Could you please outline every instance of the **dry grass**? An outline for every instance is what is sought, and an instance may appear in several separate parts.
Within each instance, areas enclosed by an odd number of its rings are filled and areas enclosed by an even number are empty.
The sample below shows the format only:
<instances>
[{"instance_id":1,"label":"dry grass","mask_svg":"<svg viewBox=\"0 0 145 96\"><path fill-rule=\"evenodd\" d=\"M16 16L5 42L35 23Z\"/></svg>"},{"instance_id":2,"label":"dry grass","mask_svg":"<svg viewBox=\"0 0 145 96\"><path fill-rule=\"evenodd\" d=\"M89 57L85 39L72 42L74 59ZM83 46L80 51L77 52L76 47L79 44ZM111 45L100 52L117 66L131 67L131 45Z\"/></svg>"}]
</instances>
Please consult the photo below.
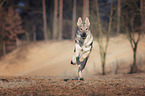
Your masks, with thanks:
<instances>
[{"instance_id":1,"label":"dry grass","mask_svg":"<svg viewBox=\"0 0 145 96\"><path fill-rule=\"evenodd\" d=\"M77 67L70 64L70 61L72 57L74 46L74 41L70 41L66 40L64 41L57 41L39 42L33 43L23 46L20 47L12 52L1 58L0 63L0 75L16 76L20 76L24 75L29 76L76 76L77 71ZM130 65L132 64L133 53L129 42L125 36L123 35L119 35L119 36L111 38L109 44L106 61L107 61L106 66L106 73L109 74L113 74L113 70L115 70L116 68L116 63L118 66L118 70L117 70L118 74L127 73L128 73L130 69ZM101 72L101 67L99 51L98 44L96 41L94 41L92 53L91 54L86 67L84 71L83 70L83 75L90 76L88 75L100 74ZM137 58L139 65L138 65L143 71L145 68L145 66L143 62L145 61L145 38L143 38L139 44L137 54Z\"/></svg>"}]
</instances>

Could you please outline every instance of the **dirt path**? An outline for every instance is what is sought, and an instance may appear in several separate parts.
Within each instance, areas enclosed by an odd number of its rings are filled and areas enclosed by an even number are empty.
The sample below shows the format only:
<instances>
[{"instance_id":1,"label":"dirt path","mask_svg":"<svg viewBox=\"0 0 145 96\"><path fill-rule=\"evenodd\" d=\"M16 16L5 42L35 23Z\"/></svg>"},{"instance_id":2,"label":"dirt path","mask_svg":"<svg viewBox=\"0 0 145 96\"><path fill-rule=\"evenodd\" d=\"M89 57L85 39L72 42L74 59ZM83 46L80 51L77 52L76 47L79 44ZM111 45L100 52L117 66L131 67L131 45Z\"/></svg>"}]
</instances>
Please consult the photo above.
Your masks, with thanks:
<instances>
[{"instance_id":1,"label":"dirt path","mask_svg":"<svg viewBox=\"0 0 145 96\"><path fill-rule=\"evenodd\" d=\"M85 77L85 80L83 81L72 80L64 81L64 78L58 78L60 77L55 78L47 77L45 76L35 77L0 77L0 95L15 96L42 96L46 95L53 96L66 96L64 95L71 96L102 96L106 95L108 96L112 95L112 96L116 95L135 96L145 96L145 77L144 73L139 73L141 74L135 74L121 75L117 75L97 76ZM71 78L73 77L69 77L67 78Z\"/></svg>"}]
</instances>

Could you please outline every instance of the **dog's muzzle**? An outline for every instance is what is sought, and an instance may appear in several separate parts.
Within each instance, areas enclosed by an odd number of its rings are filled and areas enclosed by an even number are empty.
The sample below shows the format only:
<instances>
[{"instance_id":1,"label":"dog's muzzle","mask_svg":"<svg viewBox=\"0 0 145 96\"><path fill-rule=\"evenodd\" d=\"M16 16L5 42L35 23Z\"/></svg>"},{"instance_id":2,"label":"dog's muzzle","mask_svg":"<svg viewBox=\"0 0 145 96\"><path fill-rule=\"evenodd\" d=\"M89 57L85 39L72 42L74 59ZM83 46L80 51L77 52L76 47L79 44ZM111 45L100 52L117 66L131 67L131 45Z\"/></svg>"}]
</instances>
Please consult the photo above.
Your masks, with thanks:
<instances>
[{"instance_id":1,"label":"dog's muzzle","mask_svg":"<svg viewBox=\"0 0 145 96\"><path fill-rule=\"evenodd\" d=\"M83 39L86 39L87 35L84 31L81 36Z\"/></svg>"}]
</instances>

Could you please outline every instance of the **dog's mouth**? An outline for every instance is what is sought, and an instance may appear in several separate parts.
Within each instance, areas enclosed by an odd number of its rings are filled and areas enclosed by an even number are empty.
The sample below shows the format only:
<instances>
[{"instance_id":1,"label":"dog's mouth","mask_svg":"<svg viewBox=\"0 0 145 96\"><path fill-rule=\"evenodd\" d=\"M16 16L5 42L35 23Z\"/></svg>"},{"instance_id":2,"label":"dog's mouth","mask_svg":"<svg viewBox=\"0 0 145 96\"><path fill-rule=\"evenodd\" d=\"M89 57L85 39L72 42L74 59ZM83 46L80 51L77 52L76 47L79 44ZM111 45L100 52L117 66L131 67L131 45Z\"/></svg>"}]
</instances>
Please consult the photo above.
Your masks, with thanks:
<instances>
[{"instance_id":1,"label":"dog's mouth","mask_svg":"<svg viewBox=\"0 0 145 96\"><path fill-rule=\"evenodd\" d=\"M80 36L84 39L86 39L86 36Z\"/></svg>"},{"instance_id":2,"label":"dog's mouth","mask_svg":"<svg viewBox=\"0 0 145 96\"><path fill-rule=\"evenodd\" d=\"M86 39L87 35L88 34L84 33L80 36L84 39Z\"/></svg>"}]
</instances>

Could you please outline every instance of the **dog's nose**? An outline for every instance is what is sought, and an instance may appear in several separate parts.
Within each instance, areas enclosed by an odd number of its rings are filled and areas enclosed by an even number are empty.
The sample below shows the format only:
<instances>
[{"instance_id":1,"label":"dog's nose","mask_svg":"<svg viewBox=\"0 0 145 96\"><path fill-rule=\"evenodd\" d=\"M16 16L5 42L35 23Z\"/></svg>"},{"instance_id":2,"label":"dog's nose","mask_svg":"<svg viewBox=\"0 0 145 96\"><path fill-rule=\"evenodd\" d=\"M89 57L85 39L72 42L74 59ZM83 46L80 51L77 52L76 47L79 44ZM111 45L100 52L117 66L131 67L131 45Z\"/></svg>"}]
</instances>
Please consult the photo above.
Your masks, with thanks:
<instances>
[{"instance_id":1,"label":"dog's nose","mask_svg":"<svg viewBox=\"0 0 145 96\"><path fill-rule=\"evenodd\" d=\"M86 33L84 31L82 35L85 36L86 36Z\"/></svg>"}]
</instances>

